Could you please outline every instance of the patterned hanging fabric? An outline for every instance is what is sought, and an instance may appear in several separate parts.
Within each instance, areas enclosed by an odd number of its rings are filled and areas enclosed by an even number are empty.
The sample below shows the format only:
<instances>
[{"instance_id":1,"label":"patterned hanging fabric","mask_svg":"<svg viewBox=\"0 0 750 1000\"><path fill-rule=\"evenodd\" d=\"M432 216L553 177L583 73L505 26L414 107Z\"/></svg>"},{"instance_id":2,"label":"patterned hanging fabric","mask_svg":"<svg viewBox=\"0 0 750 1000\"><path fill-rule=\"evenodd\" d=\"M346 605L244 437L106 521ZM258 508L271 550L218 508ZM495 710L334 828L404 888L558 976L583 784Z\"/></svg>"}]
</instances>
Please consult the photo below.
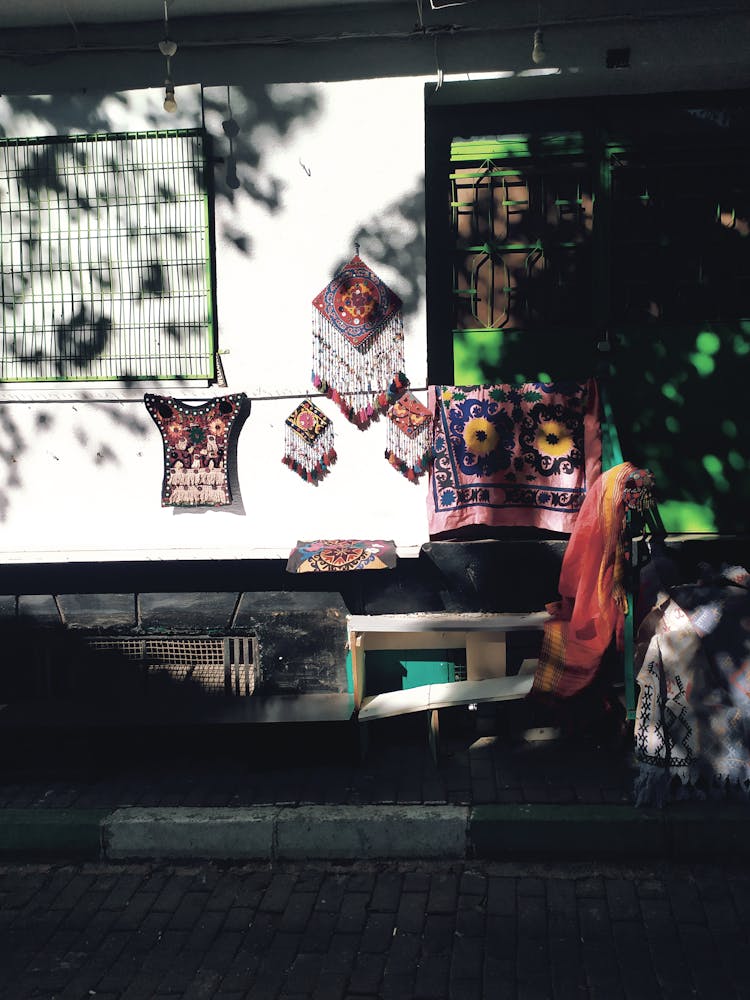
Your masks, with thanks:
<instances>
[{"instance_id":1,"label":"patterned hanging fabric","mask_svg":"<svg viewBox=\"0 0 750 1000\"><path fill-rule=\"evenodd\" d=\"M387 444L385 456L394 468L411 481L416 482L419 477L427 471L431 450L431 410L422 404L412 392L407 389L390 407L387 412Z\"/></svg>"},{"instance_id":2,"label":"patterned hanging fabric","mask_svg":"<svg viewBox=\"0 0 750 1000\"><path fill-rule=\"evenodd\" d=\"M382 570L395 568L397 561L396 547L393 540L373 539L335 539L326 540L298 541L296 546L291 552L287 562L286 572L293 573L347 572L365 570Z\"/></svg>"},{"instance_id":3,"label":"patterned hanging fabric","mask_svg":"<svg viewBox=\"0 0 750 1000\"><path fill-rule=\"evenodd\" d=\"M217 506L231 504L228 462L228 446L231 429L242 406L247 398L244 392L213 399L204 404L196 405L171 397L146 393L144 397L146 408L161 432L164 451L164 476L162 486L162 506Z\"/></svg>"},{"instance_id":4,"label":"patterned hanging fabric","mask_svg":"<svg viewBox=\"0 0 750 1000\"><path fill-rule=\"evenodd\" d=\"M403 368L403 326L400 299L356 254L313 300L313 384L337 404L348 419L362 430L388 406L388 387L395 374Z\"/></svg>"},{"instance_id":5,"label":"patterned hanging fabric","mask_svg":"<svg viewBox=\"0 0 750 1000\"><path fill-rule=\"evenodd\" d=\"M282 462L308 482L317 483L327 474L336 459L333 428L330 420L311 400L305 399L285 420L285 452Z\"/></svg>"},{"instance_id":6,"label":"patterned hanging fabric","mask_svg":"<svg viewBox=\"0 0 750 1000\"><path fill-rule=\"evenodd\" d=\"M429 387L428 404L434 414L428 507L430 536L449 535L466 528L518 526L570 533L588 490L601 473L601 438L597 384L593 378L582 382L539 383Z\"/></svg>"}]
</instances>

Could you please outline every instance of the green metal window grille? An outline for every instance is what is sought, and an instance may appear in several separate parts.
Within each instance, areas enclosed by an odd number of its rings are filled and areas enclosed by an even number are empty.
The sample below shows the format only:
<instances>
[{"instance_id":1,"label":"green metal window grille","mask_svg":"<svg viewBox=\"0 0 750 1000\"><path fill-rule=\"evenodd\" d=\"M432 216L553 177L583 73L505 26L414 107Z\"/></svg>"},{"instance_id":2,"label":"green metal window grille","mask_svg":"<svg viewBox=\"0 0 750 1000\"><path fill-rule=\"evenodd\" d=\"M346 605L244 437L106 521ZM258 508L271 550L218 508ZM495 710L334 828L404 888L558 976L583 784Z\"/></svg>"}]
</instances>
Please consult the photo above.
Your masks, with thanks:
<instances>
[{"instance_id":1,"label":"green metal window grille","mask_svg":"<svg viewBox=\"0 0 750 1000\"><path fill-rule=\"evenodd\" d=\"M696 147L675 139L664 150L570 134L527 134L452 139L450 193L454 332L531 330L558 327L601 330L623 324L659 325L696 321L730 322L750 315L750 189L743 151Z\"/></svg>"},{"instance_id":2,"label":"green metal window grille","mask_svg":"<svg viewBox=\"0 0 750 1000\"><path fill-rule=\"evenodd\" d=\"M0 295L2 314L0 341L0 379L6 382L177 379L212 379L215 354L212 310L209 221L205 141L200 129L157 132L0 140Z\"/></svg>"},{"instance_id":3,"label":"green metal window grille","mask_svg":"<svg viewBox=\"0 0 750 1000\"><path fill-rule=\"evenodd\" d=\"M583 136L575 133L562 135L512 135L452 141L451 150L451 209L454 252L453 287L457 330L494 330L527 328L543 321L579 323L589 318L590 298L590 246L593 217L591 166L583 155Z\"/></svg>"}]
</instances>

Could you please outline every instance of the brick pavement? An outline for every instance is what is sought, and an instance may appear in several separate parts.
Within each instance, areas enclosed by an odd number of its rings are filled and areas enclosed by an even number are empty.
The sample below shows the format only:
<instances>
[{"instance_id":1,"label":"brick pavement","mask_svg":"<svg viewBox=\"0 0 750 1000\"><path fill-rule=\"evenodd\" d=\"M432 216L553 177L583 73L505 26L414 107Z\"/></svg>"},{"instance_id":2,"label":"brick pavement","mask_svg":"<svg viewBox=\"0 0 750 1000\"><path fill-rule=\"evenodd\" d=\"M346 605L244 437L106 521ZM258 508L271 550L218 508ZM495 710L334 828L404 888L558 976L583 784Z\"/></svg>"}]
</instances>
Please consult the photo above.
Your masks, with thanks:
<instances>
[{"instance_id":1,"label":"brick pavement","mask_svg":"<svg viewBox=\"0 0 750 1000\"><path fill-rule=\"evenodd\" d=\"M421 715L374 722L367 757L360 761L356 727L317 724L302 728L274 726L241 732L192 731L185 733L78 733L65 739L26 735L24 743L6 742L0 749L0 807L79 808L133 806L218 806L348 804L622 803L630 801L633 778L632 755L628 746L600 746L593 742L528 744L496 736L477 736L465 714L462 723L444 727L443 754L437 765L427 747L425 717Z\"/></svg>"},{"instance_id":2,"label":"brick pavement","mask_svg":"<svg viewBox=\"0 0 750 1000\"><path fill-rule=\"evenodd\" d=\"M722 867L661 865L649 867L516 865L483 863L430 864L424 863L338 865L157 866L152 864L0 865L0 995L5 1000L178 1000L303 1000L424 998L522 1000L701 998L729 1000L750 997L750 971L746 959L750 926L750 872Z\"/></svg>"}]
</instances>

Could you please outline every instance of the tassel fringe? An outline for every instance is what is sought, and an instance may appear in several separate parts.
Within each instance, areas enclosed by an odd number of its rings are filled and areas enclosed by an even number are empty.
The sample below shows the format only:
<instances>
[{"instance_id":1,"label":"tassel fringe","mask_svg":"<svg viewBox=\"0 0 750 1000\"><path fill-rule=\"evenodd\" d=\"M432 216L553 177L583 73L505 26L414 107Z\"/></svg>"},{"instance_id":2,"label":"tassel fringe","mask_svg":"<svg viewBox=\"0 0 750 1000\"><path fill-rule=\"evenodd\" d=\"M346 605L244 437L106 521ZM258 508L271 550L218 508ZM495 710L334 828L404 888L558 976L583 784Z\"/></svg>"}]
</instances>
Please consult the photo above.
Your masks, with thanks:
<instances>
[{"instance_id":1,"label":"tassel fringe","mask_svg":"<svg viewBox=\"0 0 750 1000\"><path fill-rule=\"evenodd\" d=\"M392 385L400 395L409 383L399 389L403 375L403 324L400 312L394 315L364 343L356 347L319 312L313 310L313 355L312 384L334 402L349 421L364 431L394 401L389 399Z\"/></svg>"},{"instance_id":2,"label":"tassel fringe","mask_svg":"<svg viewBox=\"0 0 750 1000\"><path fill-rule=\"evenodd\" d=\"M316 485L327 475L337 458L334 446L334 433L330 420L309 400L304 400L287 419L285 423L285 449L282 461L290 470L298 474L303 480Z\"/></svg>"},{"instance_id":3,"label":"tassel fringe","mask_svg":"<svg viewBox=\"0 0 750 1000\"><path fill-rule=\"evenodd\" d=\"M387 444L384 456L396 470L411 482L416 482L426 472L433 457L431 442L431 424L430 413L408 389L408 379L400 372L392 385L392 389L397 395L388 412Z\"/></svg>"},{"instance_id":4,"label":"tassel fringe","mask_svg":"<svg viewBox=\"0 0 750 1000\"><path fill-rule=\"evenodd\" d=\"M421 475L427 470L433 454L429 448L421 455L420 459L410 465L405 459L399 456L392 450L386 449L385 453L385 457L394 468L412 482L416 482Z\"/></svg>"},{"instance_id":5,"label":"tassel fringe","mask_svg":"<svg viewBox=\"0 0 750 1000\"><path fill-rule=\"evenodd\" d=\"M329 449L317 462L314 466L310 467L306 466L296 459L289 455L284 455L282 461L291 471L295 472L303 479L310 483L316 483L323 479L337 460L337 455L334 449Z\"/></svg>"}]
</instances>

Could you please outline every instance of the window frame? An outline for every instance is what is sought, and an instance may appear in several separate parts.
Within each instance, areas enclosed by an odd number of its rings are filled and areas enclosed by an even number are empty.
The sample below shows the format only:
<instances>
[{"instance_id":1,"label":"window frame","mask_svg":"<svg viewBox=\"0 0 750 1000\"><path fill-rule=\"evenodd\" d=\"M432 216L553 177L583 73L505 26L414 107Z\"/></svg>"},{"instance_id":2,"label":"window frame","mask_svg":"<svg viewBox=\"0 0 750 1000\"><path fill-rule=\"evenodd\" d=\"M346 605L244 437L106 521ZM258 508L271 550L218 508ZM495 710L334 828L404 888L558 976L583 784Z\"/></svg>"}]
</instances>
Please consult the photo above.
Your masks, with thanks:
<instances>
[{"instance_id":1,"label":"window frame","mask_svg":"<svg viewBox=\"0 0 750 1000\"><path fill-rule=\"evenodd\" d=\"M750 90L734 90L637 95L599 96L543 100L475 101L472 84L451 83L437 96L433 84L425 86L426 212L427 260L426 265L428 382L435 384L452 384L454 377L454 345L453 258L455 247L450 215L451 142L458 137L507 135L532 131L529 122L534 122L533 132L582 133L593 161L593 196L597 204L591 242L591 322L577 333L588 338L593 349L628 324L612 313L612 245L611 190L614 155L624 150L618 131L618 116L646 111L655 128L660 114L669 110L720 109L730 106L750 109ZM750 141L741 146L750 153Z\"/></svg>"},{"instance_id":2,"label":"window frame","mask_svg":"<svg viewBox=\"0 0 750 1000\"><path fill-rule=\"evenodd\" d=\"M174 260L171 253L181 232L170 225L178 208L153 232L160 241L160 251L166 248L164 262L168 277L176 275L178 269L193 268L196 292L188 281L188 302L185 316L197 304L192 335L195 347L188 343L186 357L191 356L199 368L194 374L184 367L179 371L179 355L175 356L176 366L172 371L159 369L162 359L171 357L158 351L160 334L174 326L169 324L169 307L161 326L158 318L149 329L144 356L150 368L133 373L126 370L99 375L93 374L73 356L79 371L49 376L49 367L56 364L61 369L67 358L50 356L43 359L48 369L35 376L12 377L6 372L4 359L0 358L0 397L5 401L95 399L139 399L146 389L173 386L202 388L217 381L218 332L216 318L216 268L214 214L215 199L211 137L204 127L185 128L31 137L5 137L0 140L0 158L4 149L25 147L37 150L52 146L67 145L66 155L73 157L82 146L101 144L125 144L122 148L129 153L128 142L150 140L161 141L166 151L170 142L187 140L186 159L179 164L182 169L195 171L196 184L184 206L187 234L194 237L194 247L200 254ZM138 187L138 172L145 176L149 170L154 184L163 165L157 160L149 163L144 155L140 160L129 160L123 173L131 179L123 183L121 195L119 181L115 182L115 197L110 204L109 184L103 190L95 189L97 214L109 214L110 205L123 211L147 205L149 194L154 204L153 191ZM115 258L109 271L119 273L145 266L145 259L137 254L127 257L134 238L131 225L127 237L120 241L126 252L122 260ZM79 285L76 289L75 306L80 303L85 324L87 307L94 303L93 288L88 293ZM101 354L107 364L124 365L128 354L122 350ZM109 241L111 230L97 225L92 233L89 219L88 237L94 241ZM102 294L95 302L113 306L128 297ZM38 245L47 249L55 246L55 234L44 243L54 228L50 224L48 233L43 231ZM72 203L71 189L78 195L78 183L71 187L68 181L63 211ZM45 299L45 308L63 306L61 297ZM73 275L76 265L67 260L68 270L59 273ZM4 246L15 251L12 232ZM170 286L165 281L167 292L163 299L171 304ZM140 298L145 300L151 292L141 286ZM8 216L11 231L13 205L9 200ZM118 347L135 345L132 340L116 342ZM158 288L152 295L156 302L163 294ZM12 275L12 270L3 272L4 283ZM175 192L180 192L179 178L175 175ZM118 214L118 235L122 235L123 227ZM72 320L62 323L74 333ZM0 167L5 177L5 163L0 159ZM37 273L42 274L42 264L37 261ZM72 277L70 303L74 303ZM33 336L33 321L27 328ZM95 251L93 267L99 262ZM107 153L99 147L97 155ZM58 232L57 243L64 241ZM154 146L154 156L161 151ZM88 205L78 205L87 212ZM23 239L23 231L15 239ZM47 214L53 214L48 204Z\"/></svg>"}]
</instances>

